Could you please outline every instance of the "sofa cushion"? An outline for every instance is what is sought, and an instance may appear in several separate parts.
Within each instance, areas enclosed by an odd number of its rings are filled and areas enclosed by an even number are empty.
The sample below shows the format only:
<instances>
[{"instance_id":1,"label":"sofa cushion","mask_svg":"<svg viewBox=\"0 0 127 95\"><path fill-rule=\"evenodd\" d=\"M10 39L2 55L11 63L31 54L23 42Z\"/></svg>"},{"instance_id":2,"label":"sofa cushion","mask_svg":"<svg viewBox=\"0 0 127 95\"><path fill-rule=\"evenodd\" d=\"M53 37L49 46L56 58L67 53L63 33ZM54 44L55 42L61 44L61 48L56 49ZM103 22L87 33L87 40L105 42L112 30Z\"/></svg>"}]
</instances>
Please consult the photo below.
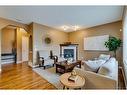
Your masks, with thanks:
<instances>
[{"instance_id":1,"label":"sofa cushion","mask_svg":"<svg viewBox=\"0 0 127 95\"><path fill-rule=\"evenodd\" d=\"M99 59L100 60L95 60L91 61L93 60L84 61L84 64L88 64L86 65L90 67L89 68L94 72L97 72L100 66L106 62L105 60Z\"/></svg>"},{"instance_id":2,"label":"sofa cushion","mask_svg":"<svg viewBox=\"0 0 127 95\"><path fill-rule=\"evenodd\" d=\"M111 73L109 69L105 67L102 66L98 71L98 75L99 74L107 76L110 76L110 72Z\"/></svg>"},{"instance_id":3,"label":"sofa cushion","mask_svg":"<svg viewBox=\"0 0 127 95\"><path fill-rule=\"evenodd\" d=\"M116 74L114 74L118 72L113 71L118 68L115 68L116 64L116 59L114 58L110 58L107 62L100 67L98 71L98 74L100 74L114 78Z\"/></svg>"},{"instance_id":4,"label":"sofa cushion","mask_svg":"<svg viewBox=\"0 0 127 95\"><path fill-rule=\"evenodd\" d=\"M49 65L50 65L54 64L54 60L50 59L45 59L44 62L44 66Z\"/></svg>"},{"instance_id":5,"label":"sofa cushion","mask_svg":"<svg viewBox=\"0 0 127 95\"><path fill-rule=\"evenodd\" d=\"M108 60L110 59L110 55L100 54L99 59Z\"/></svg>"}]
</instances>

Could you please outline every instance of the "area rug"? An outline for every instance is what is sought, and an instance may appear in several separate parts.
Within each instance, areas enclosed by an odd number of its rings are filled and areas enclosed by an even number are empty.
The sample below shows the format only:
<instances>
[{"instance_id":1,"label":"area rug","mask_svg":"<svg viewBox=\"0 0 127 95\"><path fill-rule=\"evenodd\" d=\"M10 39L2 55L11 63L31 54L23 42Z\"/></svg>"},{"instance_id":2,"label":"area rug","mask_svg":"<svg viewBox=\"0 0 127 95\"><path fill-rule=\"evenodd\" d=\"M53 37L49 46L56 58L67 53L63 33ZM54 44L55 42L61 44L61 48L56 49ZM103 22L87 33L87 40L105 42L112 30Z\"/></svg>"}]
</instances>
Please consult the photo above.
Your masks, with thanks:
<instances>
[{"instance_id":1,"label":"area rug","mask_svg":"<svg viewBox=\"0 0 127 95\"><path fill-rule=\"evenodd\" d=\"M47 81L53 85L58 89L62 89L63 87L63 86L60 82L59 80L60 76L60 74L55 72L55 67L52 67L44 70L43 67L38 67L40 68L34 68L33 70L37 73L43 78L47 80Z\"/></svg>"}]
</instances>

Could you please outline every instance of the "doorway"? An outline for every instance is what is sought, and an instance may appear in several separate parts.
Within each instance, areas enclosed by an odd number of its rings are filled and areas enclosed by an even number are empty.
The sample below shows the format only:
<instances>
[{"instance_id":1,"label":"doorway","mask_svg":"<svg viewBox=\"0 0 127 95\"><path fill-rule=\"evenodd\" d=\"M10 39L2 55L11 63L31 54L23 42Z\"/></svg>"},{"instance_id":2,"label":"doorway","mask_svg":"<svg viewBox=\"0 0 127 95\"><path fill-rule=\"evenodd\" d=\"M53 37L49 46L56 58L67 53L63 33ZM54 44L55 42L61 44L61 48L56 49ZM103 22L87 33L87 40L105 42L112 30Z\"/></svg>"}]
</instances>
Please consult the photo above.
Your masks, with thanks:
<instances>
[{"instance_id":1,"label":"doorway","mask_svg":"<svg viewBox=\"0 0 127 95\"><path fill-rule=\"evenodd\" d=\"M28 61L29 59L29 34L25 29L14 26L8 26L6 27L2 30L1 39L2 37L1 42L1 53L2 51L1 58L2 64L18 63L21 63L25 61Z\"/></svg>"},{"instance_id":2,"label":"doorway","mask_svg":"<svg viewBox=\"0 0 127 95\"><path fill-rule=\"evenodd\" d=\"M4 64L12 63L16 63L16 46L15 48L16 40L16 27L12 27L8 26L4 28L3 27L1 34L1 63Z\"/></svg>"},{"instance_id":3,"label":"doorway","mask_svg":"<svg viewBox=\"0 0 127 95\"><path fill-rule=\"evenodd\" d=\"M29 37L25 36L22 36L22 62L28 61L29 60L29 56L28 58L29 54Z\"/></svg>"}]
</instances>

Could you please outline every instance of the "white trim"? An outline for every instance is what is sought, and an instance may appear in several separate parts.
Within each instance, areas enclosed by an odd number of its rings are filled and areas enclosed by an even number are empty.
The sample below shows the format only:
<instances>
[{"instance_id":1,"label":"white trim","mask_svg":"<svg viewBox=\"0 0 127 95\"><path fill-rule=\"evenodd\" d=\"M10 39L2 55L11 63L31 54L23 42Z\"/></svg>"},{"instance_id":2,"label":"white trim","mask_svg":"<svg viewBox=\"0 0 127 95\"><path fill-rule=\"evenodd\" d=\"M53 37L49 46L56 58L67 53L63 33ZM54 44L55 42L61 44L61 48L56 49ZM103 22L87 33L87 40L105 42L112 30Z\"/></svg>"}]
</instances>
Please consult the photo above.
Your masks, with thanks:
<instances>
[{"instance_id":1,"label":"white trim","mask_svg":"<svg viewBox=\"0 0 127 95\"><path fill-rule=\"evenodd\" d=\"M18 61L16 62L17 64L22 63L22 61Z\"/></svg>"},{"instance_id":2,"label":"white trim","mask_svg":"<svg viewBox=\"0 0 127 95\"><path fill-rule=\"evenodd\" d=\"M29 53L29 37L25 36L22 36L22 61L25 62L23 61L28 61L29 57L28 59ZM22 29L21 27L20 29ZM23 30L24 32L24 29Z\"/></svg>"},{"instance_id":3,"label":"white trim","mask_svg":"<svg viewBox=\"0 0 127 95\"><path fill-rule=\"evenodd\" d=\"M31 61L29 61L28 63L28 67L29 65L31 68L35 68L40 66L38 65L33 65Z\"/></svg>"},{"instance_id":4,"label":"white trim","mask_svg":"<svg viewBox=\"0 0 127 95\"><path fill-rule=\"evenodd\" d=\"M29 67L34 68L39 67L39 65L32 65L28 64L28 66L31 66Z\"/></svg>"},{"instance_id":5,"label":"white trim","mask_svg":"<svg viewBox=\"0 0 127 95\"><path fill-rule=\"evenodd\" d=\"M32 66L32 68L40 67L38 66L40 65L36 65Z\"/></svg>"},{"instance_id":6,"label":"white trim","mask_svg":"<svg viewBox=\"0 0 127 95\"><path fill-rule=\"evenodd\" d=\"M76 60L76 54L77 56L76 51L76 46L63 46L62 49L62 57L65 57L63 56L64 54L64 49L73 49L74 51L74 60Z\"/></svg>"}]
</instances>

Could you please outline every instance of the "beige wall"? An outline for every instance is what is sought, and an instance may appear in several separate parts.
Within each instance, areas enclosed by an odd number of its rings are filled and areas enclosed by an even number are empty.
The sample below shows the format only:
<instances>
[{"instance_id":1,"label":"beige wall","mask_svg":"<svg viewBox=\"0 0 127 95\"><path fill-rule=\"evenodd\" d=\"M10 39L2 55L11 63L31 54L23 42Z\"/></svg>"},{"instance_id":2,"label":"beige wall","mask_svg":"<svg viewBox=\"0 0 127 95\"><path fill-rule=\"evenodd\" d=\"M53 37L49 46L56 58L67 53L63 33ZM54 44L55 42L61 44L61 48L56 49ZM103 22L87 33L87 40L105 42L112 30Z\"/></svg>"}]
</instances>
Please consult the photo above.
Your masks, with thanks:
<instances>
[{"instance_id":1,"label":"beige wall","mask_svg":"<svg viewBox=\"0 0 127 95\"><path fill-rule=\"evenodd\" d=\"M0 32L0 73L1 71L1 30Z\"/></svg>"},{"instance_id":2,"label":"beige wall","mask_svg":"<svg viewBox=\"0 0 127 95\"><path fill-rule=\"evenodd\" d=\"M10 25L15 26L26 29L28 32L28 25L27 25L20 23L10 20L6 19L0 17L0 30L5 27Z\"/></svg>"},{"instance_id":3,"label":"beige wall","mask_svg":"<svg viewBox=\"0 0 127 95\"><path fill-rule=\"evenodd\" d=\"M100 53L104 53L108 54L110 52L106 52L92 51L84 51L83 48L83 41L84 37L94 36L105 35L109 35L114 36L118 38L122 39L122 32L119 30L122 29L122 22L120 21L112 23L111 23L98 26L82 30L74 32L69 33L69 41L71 41L71 42L79 44L79 52L78 50L79 54L79 58L85 57L83 58L86 59L86 60L94 58L99 56ZM118 62L122 62L122 48L120 48L117 52L117 59L120 61Z\"/></svg>"},{"instance_id":4,"label":"beige wall","mask_svg":"<svg viewBox=\"0 0 127 95\"><path fill-rule=\"evenodd\" d=\"M17 51L16 50L17 54L17 63L21 63L22 61L22 37L24 36L28 36L28 33L24 30L20 28L16 28L18 29L14 28L16 29L6 27L3 29L2 30L1 39L2 37L1 42L1 53L12 53L12 48L15 47ZM15 42L15 46L11 45Z\"/></svg>"},{"instance_id":5,"label":"beige wall","mask_svg":"<svg viewBox=\"0 0 127 95\"><path fill-rule=\"evenodd\" d=\"M14 29L8 28L4 28L3 30L2 28L1 40L1 44L2 48L1 46L1 52L4 53L12 53L12 49L15 47L13 46L16 40L16 30Z\"/></svg>"},{"instance_id":6,"label":"beige wall","mask_svg":"<svg viewBox=\"0 0 127 95\"><path fill-rule=\"evenodd\" d=\"M29 29L28 33L29 31L29 61L31 61L32 63L33 59L33 24L32 22L29 26L28 24Z\"/></svg>"},{"instance_id":7,"label":"beige wall","mask_svg":"<svg viewBox=\"0 0 127 95\"><path fill-rule=\"evenodd\" d=\"M29 26L29 31L28 31L30 36L29 43L29 49L32 53L33 46L33 42L32 44L33 40L33 24L32 22Z\"/></svg>"},{"instance_id":8,"label":"beige wall","mask_svg":"<svg viewBox=\"0 0 127 95\"><path fill-rule=\"evenodd\" d=\"M20 63L22 60L22 31L21 33L20 28L17 28L16 33L16 42L17 54L17 63Z\"/></svg>"},{"instance_id":9,"label":"beige wall","mask_svg":"<svg viewBox=\"0 0 127 95\"><path fill-rule=\"evenodd\" d=\"M2 30L2 29L7 26L10 25L12 25L23 28L27 30L28 30L28 26L21 23L16 22L14 21L1 18L0 19L0 35ZM1 44L0 46L0 60L1 58ZM0 36L0 44L1 42L1 34ZM1 59L0 61L0 68L1 66Z\"/></svg>"},{"instance_id":10,"label":"beige wall","mask_svg":"<svg viewBox=\"0 0 127 95\"><path fill-rule=\"evenodd\" d=\"M61 47L58 45L64 42L68 41L68 34L64 32L56 30L52 28L45 26L35 23L33 23L33 62L35 65L37 58L36 60L37 56L36 58L36 52L39 50L52 50L56 52L57 53L59 53L60 49L59 47ZM46 36L50 36L52 40L52 43L48 45L44 43L44 39Z\"/></svg>"}]
</instances>

